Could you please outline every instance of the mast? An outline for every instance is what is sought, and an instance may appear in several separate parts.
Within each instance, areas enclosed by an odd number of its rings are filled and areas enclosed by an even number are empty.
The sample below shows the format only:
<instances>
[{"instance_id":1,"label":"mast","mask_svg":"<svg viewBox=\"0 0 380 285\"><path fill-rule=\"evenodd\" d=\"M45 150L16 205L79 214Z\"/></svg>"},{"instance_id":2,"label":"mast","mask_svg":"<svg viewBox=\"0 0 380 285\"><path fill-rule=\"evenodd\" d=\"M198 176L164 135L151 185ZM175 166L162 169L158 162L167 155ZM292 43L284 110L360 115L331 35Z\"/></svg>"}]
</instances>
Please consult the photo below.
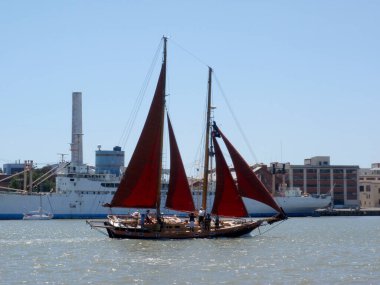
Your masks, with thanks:
<instances>
[{"instance_id":1,"label":"mast","mask_svg":"<svg viewBox=\"0 0 380 285\"><path fill-rule=\"evenodd\" d=\"M162 164L163 142L163 127L161 130L160 139L161 151L160 149L159 166L160 164L158 179L157 184L158 182L157 193L156 210L156 214L157 220L160 216L161 212L161 186ZM165 105L166 85L166 74L167 52L167 37L164 36L163 39L164 43L163 50L163 56L162 69L164 72L164 84L162 100L163 100L162 108L161 113L161 126L165 125L164 124Z\"/></svg>"},{"instance_id":2,"label":"mast","mask_svg":"<svg viewBox=\"0 0 380 285\"><path fill-rule=\"evenodd\" d=\"M207 202L208 179L209 157L210 132L211 104L211 97L212 75L212 69L213 68L209 67L208 78L208 90L207 111L207 116L205 143L204 173L203 182L202 203L202 207L206 212Z\"/></svg>"}]
</instances>

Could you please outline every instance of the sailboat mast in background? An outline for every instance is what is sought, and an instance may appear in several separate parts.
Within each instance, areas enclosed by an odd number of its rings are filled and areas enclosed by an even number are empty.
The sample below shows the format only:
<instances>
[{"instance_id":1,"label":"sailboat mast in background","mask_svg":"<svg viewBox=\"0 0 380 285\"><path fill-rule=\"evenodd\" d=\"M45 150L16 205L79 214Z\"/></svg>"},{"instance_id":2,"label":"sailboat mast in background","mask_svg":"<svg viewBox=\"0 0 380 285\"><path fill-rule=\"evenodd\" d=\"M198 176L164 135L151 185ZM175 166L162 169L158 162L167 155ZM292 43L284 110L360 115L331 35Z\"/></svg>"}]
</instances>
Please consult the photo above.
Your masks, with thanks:
<instances>
[{"instance_id":1,"label":"sailboat mast in background","mask_svg":"<svg viewBox=\"0 0 380 285\"><path fill-rule=\"evenodd\" d=\"M209 150L210 142L211 114L211 95L212 87L211 89L212 83L212 69L213 68L209 67L208 78L208 90L207 111L206 126L205 147L204 168L203 186L202 199L202 207L206 212L207 202L208 178L209 170L209 163L210 157Z\"/></svg>"},{"instance_id":2,"label":"sailboat mast in background","mask_svg":"<svg viewBox=\"0 0 380 285\"><path fill-rule=\"evenodd\" d=\"M164 124L165 107L166 85L166 75L167 53L167 38L163 37L164 46L163 49L163 61L162 65L163 79L163 88L161 89L163 93L161 97L163 101L161 105L162 106L161 115L161 121L160 125L163 126ZM162 168L163 136L163 127L161 128L160 141L161 139L160 143L161 149L160 147L159 164L160 166L158 171L159 171L158 179L157 184L157 191L156 210L156 214L157 218L159 218L161 214L161 184Z\"/></svg>"}]
</instances>

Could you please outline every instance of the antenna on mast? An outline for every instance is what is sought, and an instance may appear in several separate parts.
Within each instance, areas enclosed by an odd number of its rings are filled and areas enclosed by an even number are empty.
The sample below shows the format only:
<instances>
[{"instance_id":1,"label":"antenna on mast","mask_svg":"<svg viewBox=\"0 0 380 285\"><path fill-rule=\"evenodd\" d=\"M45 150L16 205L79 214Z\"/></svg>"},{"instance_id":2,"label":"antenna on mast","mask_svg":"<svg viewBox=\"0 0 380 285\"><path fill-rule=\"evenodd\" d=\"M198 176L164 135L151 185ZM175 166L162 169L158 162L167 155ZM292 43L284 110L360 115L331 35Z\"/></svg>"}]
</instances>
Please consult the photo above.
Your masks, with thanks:
<instances>
[{"instance_id":1,"label":"antenna on mast","mask_svg":"<svg viewBox=\"0 0 380 285\"><path fill-rule=\"evenodd\" d=\"M61 163L65 162L64 157L65 156L69 154L61 153L57 153L61 158L61 162L60 160Z\"/></svg>"}]
</instances>

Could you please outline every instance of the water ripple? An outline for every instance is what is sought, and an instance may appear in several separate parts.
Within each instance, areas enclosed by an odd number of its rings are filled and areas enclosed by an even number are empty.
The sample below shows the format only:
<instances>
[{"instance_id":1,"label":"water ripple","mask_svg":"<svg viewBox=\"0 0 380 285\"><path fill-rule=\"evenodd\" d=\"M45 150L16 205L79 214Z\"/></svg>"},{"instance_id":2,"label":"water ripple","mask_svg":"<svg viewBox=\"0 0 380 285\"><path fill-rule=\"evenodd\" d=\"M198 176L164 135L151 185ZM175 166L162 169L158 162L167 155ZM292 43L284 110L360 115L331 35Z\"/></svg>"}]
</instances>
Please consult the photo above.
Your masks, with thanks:
<instances>
[{"instance_id":1,"label":"water ripple","mask_svg":"<svg viewBox=\"0 0 380 285\"><path fill-rule=\"evenodd\" d=\"M380 256L380 246L378 242L380 238L380 217L330 217L328 218L308 218L292 219L264 235L232 239L164 241L112 240L92 230L81 220L55 220L43 222L37 221L33 223L22 221L0 221L2 231L0 235L0 284L147 284L377 284L380 279Z\"/></svg>"}]
</instances>

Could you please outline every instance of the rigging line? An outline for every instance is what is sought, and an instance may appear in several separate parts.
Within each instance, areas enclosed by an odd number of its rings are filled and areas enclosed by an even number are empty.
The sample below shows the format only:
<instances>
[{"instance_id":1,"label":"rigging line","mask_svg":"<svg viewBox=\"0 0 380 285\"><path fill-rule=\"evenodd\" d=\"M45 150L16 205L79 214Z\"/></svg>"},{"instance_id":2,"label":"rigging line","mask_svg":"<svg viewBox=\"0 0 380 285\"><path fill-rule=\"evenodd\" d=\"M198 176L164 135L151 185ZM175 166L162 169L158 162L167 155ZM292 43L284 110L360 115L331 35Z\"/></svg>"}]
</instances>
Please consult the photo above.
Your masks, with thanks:
<instances>
[{"instance_id":1,"label":"rigging line","mask_svg":"<svg viewBox=\"0 0 380 285\"><path fill-rule=\"evenodd\" d=\"M171 38L170 39L171 43L172 42L178 47L188 54L195 59L200 63L203 65L205 65L206 67L210 67L209 66L206 62L202 60L194 54L188 50L186 49L177 42Z\"/></svg>"},{"instance_id":2,"label":"rigging line","mask_svg":"<svg viewBox=\"0 0 380 285\"><path fill-rule=\"evenodd\" d=\"M93 227L87 220L86 223L90 225L91 229L93 229L104 235L108 237L108 234L104 232L104 231L97 228L98 227Z\"/></svg>"},{"instance_id":3,"label":"rigging line","mask_svg":"<svg viewBox=\"0 0 380 285\"><path fill-rule=\"evenodd\" d=\"M126 147L125 146L129 138L132 131L132 129L136 120L137 114L139 111L143 100L146 94L146 91L148 86L155 66L157 62L158 56L163 44L163 40L161 40L157 48L147 74L146 75L142 86L139 92L139 94L136 100L131 113L130 114L119 141L119 145L123 146L124 149Z\"/></svg>"},{"instance_id":4,"label":"rigging line","mask_svg":"<svg viewBox=\"0 0 380 285\"><path fill-rule=\"evenodd\" d=\"M272 226L268 229L266 231L262 231L264 232L259 231L259 234L253 235L253 237L256 237L264 234L272 230L282 224L285 220L283 220L278 223Z\"/></svg>"},{"instance_id":5,"label":"rigging line","mask_svg":"<svg viewBox=\"0 0 380 285\"><path fill-rule=\"evenodd\" d=\"M54 210L51 204L51 202L49 198L49 194L47 194L47 199L49 203L50 207L52 213L54 214Z\"/></svg>"},{"instance_id":6,"label":"rigging line","mask_svg":"<svg viewBox=\"0 0 380 285\"><path fill-rule=\"evenodd\" d=\"M143 100L145 96L147 87L154 69L155 64L156 64L159 52L163 43L161 41L157 49L153 59L150 67L144 81L143 85L140 90L139 95L136 101L132 111L129 117L128 122L123 132L123 139L122 144L124 148L128 140L131 133L139 111Z\"/></svg>"},{"instance_id":7,"label":"rigging line","mask_svg":"<svg viewBox=\"0 0 380 285\"><path fill-rule=\"evenodd\" d=\"M197 150L195 154L194 161L199 161L199 167L195 167L197 168L191 170L197 172L197 174L202 173L203 173L203 171L199 172L202 167L203 169L205 164L204 160L204 156L202 155L204 152L204 150L205 130L207 127L205 123L207 119L207 89L206 91L205 102L204 106L205 106L203 113L203 122L201 132L201 138L197 148ZM200 169L197 171L195 170L198 169ZM201 159L196 159L199 158Z\"/></svg>"},{"instance_id":8,"label":"rigging line","mask_svg":"<svg viewBox=\"0 0 380 285\"><path fill-rule=\"evenodd\" d=\"M250 153L250 154L256 163L258 162L258 160L242 128L238 121L236 116L232 109L230 104L225 93L222 88L220 83L214 71L214 77L217 84L226 103L229 110L230 111L234 121L238 128L238 129L246 144Z\"/></svg>"}]
</instances>

